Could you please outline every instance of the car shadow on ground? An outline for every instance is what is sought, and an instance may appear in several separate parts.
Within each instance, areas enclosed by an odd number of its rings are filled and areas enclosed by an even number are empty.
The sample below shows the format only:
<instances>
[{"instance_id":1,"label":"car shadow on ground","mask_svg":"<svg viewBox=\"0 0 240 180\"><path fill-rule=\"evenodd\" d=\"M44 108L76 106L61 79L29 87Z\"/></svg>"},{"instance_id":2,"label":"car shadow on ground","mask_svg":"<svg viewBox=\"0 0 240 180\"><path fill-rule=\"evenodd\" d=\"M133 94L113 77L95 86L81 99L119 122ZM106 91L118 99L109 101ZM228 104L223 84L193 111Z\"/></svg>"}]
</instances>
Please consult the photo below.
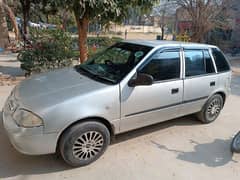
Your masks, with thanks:
<instances>
[{"instance_id":1,"label":"car shadow on ground","mask_svg":"<svg viewBox=\"0 0 240 180\"><path fill-rule=\"evenodd\" d=\"M24 76L24 71L18 67L4 66L0 66L0 72L3 74L7 74L13 76Z\"/></svg>"},{"instance_id":2,"label":"car shadow on ground","mask_svg":"<svg viewBox=\"0 0 240 180\"><path fill-rule=\"evenodd\" d=\"M152 144L161 150L165 150L176 154L176 158L180 160L189 162L197 164L203 164L209 167L216 167L223 166L230 162L237 162L232 159L233 154L230 149L231 139L224 140L222 139L216 139L212 142L206 143L200 143L190 139L190 143L194 146L194 150L192 151L186 151L170 148L164 145L162 145L154 141L151 141Z\"/></svg>"},{"instance_id":3,"label":"car shadow on ground","mask_svg":"<svg viewBox=\"0 0 240 180\"><path fill-rule=\"evenodd\" d=\"M11 63L15 63L20 61L18 60L14 60L16 59L12 60L0 60L0 62Z\"/></svg>"},{"instance_id":4,"label":"car shadow on ground","mask_svg":"<svg viewBox=\"0 0 240 180\"><path fill-rule=\"evenodd\" d=\"M16 151L11 144L7 136L3 127L2 120L2 113L0 110L0 170L0 177L3 178L12 177L20 175L23 176L25 175L42 174L50 173L73 169L65 164L59 156L55 155L51 155L31 156L24 155ZM184 126L188 125L190 126L197 125L201 125L194 117L188 116L188 118L180 118L173 120L153 125L122 134L117 136L112 144L118 143L150 133L163 129L174 126Z\"/></svg>"},{"instance_id":5,"label":"car shadow on ground","mask_svg":"<svg viewBox=\"0 0 240 180\"><path fill-rule=\"evenodd\" d=\"M231 94L235 95L240 96L240 74L236 74L236 73L232 75L231 86Z\"/></svg>"},{"instance_id":6,"label":"car shadow on ground","mask_svg":"<svg viewBox=\"0 0 240 180\"><path fill-rule=\"evenodd\" d=\"M117 144L127 140L131 139L145 135L164 129L175 126L186 126L201 125L201 122L197 120L195 116L191 115L190 116L186 116L159 123L148 126L134 130L118 135L114 138L112 144Z\"/></svg>"},{"instance_id":7,"label":"car shadow on ground","mask_svg":"<svg viewBox=\"0 0 240 180\"><path fill-rule=\"evenodd\" d=\"M2 113L0 110L0 173L0 177L3 178L18 176L20 175L24 177L26 175L43 174L56 172L73 169L65 164L61 158L56 155L52 155L30 156L24 155L16 151L12 146L4 130L2 122ZM220 166L225 164L232 160L232 155L229 149L230 145L230 140L223 140L217 139L212 143L202 144L192 141L195 146L193 152L186 152L178 150L171 149L165 146L161 145L156 142L152 141L153 145L162 150L170 151L177 154L177 158L186 161L200 164L203 163L210 167ZM185 117L179 118L149 126L125 133L119 135L114 139L112 144L116 144L131 139L141 136L145 135L164 129L174 126L185 126L202 125L194 116L187 116Z\"/></svg>"}]
</instances>

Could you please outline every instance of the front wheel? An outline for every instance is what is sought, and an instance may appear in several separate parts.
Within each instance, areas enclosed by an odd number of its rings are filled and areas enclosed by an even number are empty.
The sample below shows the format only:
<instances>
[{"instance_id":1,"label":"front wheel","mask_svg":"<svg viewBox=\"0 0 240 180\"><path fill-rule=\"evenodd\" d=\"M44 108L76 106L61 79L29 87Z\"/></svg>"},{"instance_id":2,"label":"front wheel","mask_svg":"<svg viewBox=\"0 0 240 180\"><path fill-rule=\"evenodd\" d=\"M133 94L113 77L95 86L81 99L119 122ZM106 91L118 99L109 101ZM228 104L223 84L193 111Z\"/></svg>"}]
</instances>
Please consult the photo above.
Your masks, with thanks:
<instances>
[{"instance_id":1,"label":"front wheel","mask_svg":"<svg viewBox=\"0 0 240 180\"><path fill-rule=\"evenodd\" d=\"M238 132L235 136L233 140L232 141L231 148L232 152L240 153L240 132Z\"/></svg>"},{"instance_id":2,"label":"front wheel","mask_svg":"<svg viewBox=\"0 0 240 180\"><path fill-rule=\"evenodd\" d=\"M85 122L77 124L73 126L66 130L62 136L60 140L59 147L60 153L65 162L74 167L87 165L97 160L104 152L107 148L110 142L110 135L109 131L105 125L99 122L93 121L87 121L89 122Z\"/></svg>"}]
</instances>

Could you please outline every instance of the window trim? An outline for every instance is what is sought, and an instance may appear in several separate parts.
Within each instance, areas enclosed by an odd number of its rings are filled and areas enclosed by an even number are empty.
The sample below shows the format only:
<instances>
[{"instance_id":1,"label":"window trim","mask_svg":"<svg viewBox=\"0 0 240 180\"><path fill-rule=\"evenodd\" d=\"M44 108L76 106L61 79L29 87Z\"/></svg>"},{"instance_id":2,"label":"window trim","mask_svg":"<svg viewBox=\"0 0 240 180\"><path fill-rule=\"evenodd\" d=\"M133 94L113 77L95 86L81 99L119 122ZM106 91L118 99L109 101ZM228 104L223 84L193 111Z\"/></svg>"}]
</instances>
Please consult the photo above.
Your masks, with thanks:
<instances>
[{"instance_id":1,"label":"window trim","mask_svg":"<svg viewBox=\"0 0 240 180\"><path fill-rule=\"evenodd\" d=\"M212 48L209 48L208 50L211 57L212 61L213 62L216 74L218 74L218 72L215 61L214 57L212 53Z\"/></svg>"},{"instance_id":2,"label":"window trim","mask_svg":"<svg viewBox=\"0 0 240 180\"><path fill-rule=\"evenodd\" d=\"M206 74L198 75L187 77L185 77L185 81L187 79L199 78L200 77L210 76L217 75L217 73L208 73Z\"/></svg>"},{"instance_id":3,"label":"window trim","mask_svg":"<svg viewBox=\"0 0 240 180\"><path fill-rule=\"evenodd\" d=\"M183 76L182 76L183 74L182 69L183 71L182 67L183 65L182 61L183 62L181 51L182 48L178 46L174 47L166 47L157 49L142 63L136 70L137 73L141 71L151 60L151 59L155 54L156 53L162 53L166 51L178 51L179 53L180 67L179 67L180 69L179 78L175 78L163 80L153 81L153 85L154 84L169 82L174 81L183 80Z\"/></svg>"},{"instance_id":4,"label":"window trim","mask_svg":"<svg viewBox=\"0 0 240 180\"><path fill-rule=\"evenodd\" d=\"M215 47L210 47L212 48L209 48L210 53L212 57L212 59L214 63L216 69L215 70L217 74L226 73L227 72L231 72L232 70L231 64L229 62L225 55L219 48ZM226 70L224 71L218 72L217 66L215 61L216 61L213 55L213 51L211 50L216 49L221 52L224 57L226 62L227 62L229 69L230 70Z\"/></svg>"},{"instance_id":5,"label":"window trim","mask_svg":"<svg viewBox=\"0 0 240 180\"><path fill-rule=\"evenodd\" d=\"M209 51L209 47L208 49L203 49L203 52L204 50L208 51L209 54L213 65L214 67L214 72L210 73L206 73L210 75L213 74L217 74L217 70L216 65L210 50ZM206 63L206 60L204 55L205 63ZM204 52L202 53L204 54Z\"/></svg>"},{"instance_id":6,"label":"window trim","mask_svg":"<svg viewBox=\"0 0 240 180\"><path fill-rule=\"evenodd\" d=\"M215 61L213 60L213 56L210 51L209 49L211 48L183 48L182 50L183 56L184 68L183 66L184 72L184 79L189 79L201 77L212 75L216 75L217 73L216 64L215 66ZM211 58L211 60L213 64L214 68L214 72L210 73L207 73L198 75L188 76L187 78L186 74L186 70L185 57L185 50L197 50L202 52L204 60L204 64L206 64L206 60L204 54L204 50L208 51Z\"/></svg>"},{"instance_id":7,"label":"window trim","mask_svg":"<svg viewBox=\"0 0 240 180\"><path fill-rule=\"evenodd\" d=\"M157 81L153 81L153 84L164 83L175 81L178 81L183 79L181 78L171 78L173 79L161 80Z\"/></svg>"}]
</instances>

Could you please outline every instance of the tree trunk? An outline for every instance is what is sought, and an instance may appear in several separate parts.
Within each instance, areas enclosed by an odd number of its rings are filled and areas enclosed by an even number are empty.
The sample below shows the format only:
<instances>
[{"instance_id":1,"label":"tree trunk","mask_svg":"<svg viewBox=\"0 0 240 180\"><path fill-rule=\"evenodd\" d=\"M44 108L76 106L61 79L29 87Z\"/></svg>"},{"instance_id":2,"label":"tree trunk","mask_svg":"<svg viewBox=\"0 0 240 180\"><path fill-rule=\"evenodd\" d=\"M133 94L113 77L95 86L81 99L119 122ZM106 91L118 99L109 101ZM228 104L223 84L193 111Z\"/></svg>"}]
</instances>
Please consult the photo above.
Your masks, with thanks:
<instances>
[{"instance_id":1,"label":"tree trunk","mask_svg":"<svg viewBox=\"0 0 240 180\"><path fill-rule=\"evenodd\" d=\"M79 17L76 17L77 24L78 30L79 45L80 57L80 63L82 63L87 60L88 49L87 46L87 37L88 27L89 19L86 17L81 18L83 19L79 19Z\"/></svg>"},{"instance_id":2,"label":"tree trunk","mask_svg":"<svg viewBox=\"0 0 240 180\"><path fill-rule=\"evenodd\" d=\"M23 28L24 38L25 40L25 35L29 34L28 33L28 27L27 27L29 19L30 15L29 17L30 11L30 1L28 0L20 0L22 8L23 16Z\"/></svg>"},{"instance_id":3,"label":"tree trunk","mask_svg":"<svg viewBox=\"0 0 240 180\"><path fill-rule=\"evenodd\" d=\"M161 28L161 40L164 40L164 34L165 34L164 30L164 26L162 27Z\"/></svg>"},{"instance_id":4,"label":"tree trunk","mask_svg":"<svg viewBox=\"0 0 240 180\"><path fill-rule=\"evenodd\" d=\"M14 12L12 10L7 4L3 3L3 8L4 6L5 11L8 15L10 20L15 32L15 39L18 40L19 40L19 31L15 16Z\"/></svg>"},{"instance_id":5,"label":"tree trunk","mask_svg":"<svg viewBox=\"0 0 240 180\"><path fill-rule=\"evenodd\" d=\"M68 14L67 10L63 10L62 19L62 27L65 32L67 30L67 26Z\"/></svg>"},{"instance_id":6,"label":"tree trunk","mask_svg":"<svg viewBox=\"0 0 240 180\"><path fill-rule=\"evenodd\" d=\"M5 48L9 45L8 32L7 24L4 10L3 5L3 4L2 0L0 0L0 46L1 48Z\"/></svg>"},{"instance_id":7,"label":"tree trunk","mask_svg":"<svg viewBox=\"0 0 240 180\"><path fill-rule=\"evenodd\" d=\"M49 16L47 12L46 15L46 23L49 24Z\"/></svg>"},{"instance_id":8,"label":"tree trunk","mask_svg":"<svg viewBox=\"0 0 240 180\"><path fill-rule=\"evenodd\" d=\"M193 34L191 36L191 41L193 42L202 43L204 40L204 35L205 35L207 31L205 27L202 25L200 28L200 26L196 24L197 25L193 25Z\"/></svg>"}]
</instances>

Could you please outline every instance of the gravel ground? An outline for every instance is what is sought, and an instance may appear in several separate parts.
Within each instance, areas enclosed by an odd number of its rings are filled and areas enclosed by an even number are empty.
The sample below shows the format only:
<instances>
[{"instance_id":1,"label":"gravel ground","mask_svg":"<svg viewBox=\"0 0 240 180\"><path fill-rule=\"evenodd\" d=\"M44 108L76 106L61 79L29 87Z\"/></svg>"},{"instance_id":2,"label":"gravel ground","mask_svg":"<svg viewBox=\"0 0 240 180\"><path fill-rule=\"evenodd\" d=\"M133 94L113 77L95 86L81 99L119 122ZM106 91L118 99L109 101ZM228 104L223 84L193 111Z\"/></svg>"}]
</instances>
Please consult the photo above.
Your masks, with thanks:
<instances>
[{"instance_id":1,"label":"gravel ground","mask_svg":"<svg viewBox=\"0 0 240 180\"><path fill-rule=\"evenodd\" d=\"M240 155L230 153L230 145L232 136L240 130L240 114L239 110L240 104L240 76L234 72L232 83L232 93L227 100L224 108L218 119L212 124L203 125L194 118L189 116L154 125L117 136L116 140L99 160L89 166L80 168L69 168L61 159L54 155L36 156L28 156L18 153L11 145L3 130L2 123L0 126L0 179L35 180L49 179L53 180L61 179L116 180L132 179L143 180L147 179L156 180L162 179L167 180L191 180L214 179L219 179L240 180ZM0 86L0 110L5 100L13 86ZM2 65L0 60L0 66Z\"/></svg>"}]
</instances>

